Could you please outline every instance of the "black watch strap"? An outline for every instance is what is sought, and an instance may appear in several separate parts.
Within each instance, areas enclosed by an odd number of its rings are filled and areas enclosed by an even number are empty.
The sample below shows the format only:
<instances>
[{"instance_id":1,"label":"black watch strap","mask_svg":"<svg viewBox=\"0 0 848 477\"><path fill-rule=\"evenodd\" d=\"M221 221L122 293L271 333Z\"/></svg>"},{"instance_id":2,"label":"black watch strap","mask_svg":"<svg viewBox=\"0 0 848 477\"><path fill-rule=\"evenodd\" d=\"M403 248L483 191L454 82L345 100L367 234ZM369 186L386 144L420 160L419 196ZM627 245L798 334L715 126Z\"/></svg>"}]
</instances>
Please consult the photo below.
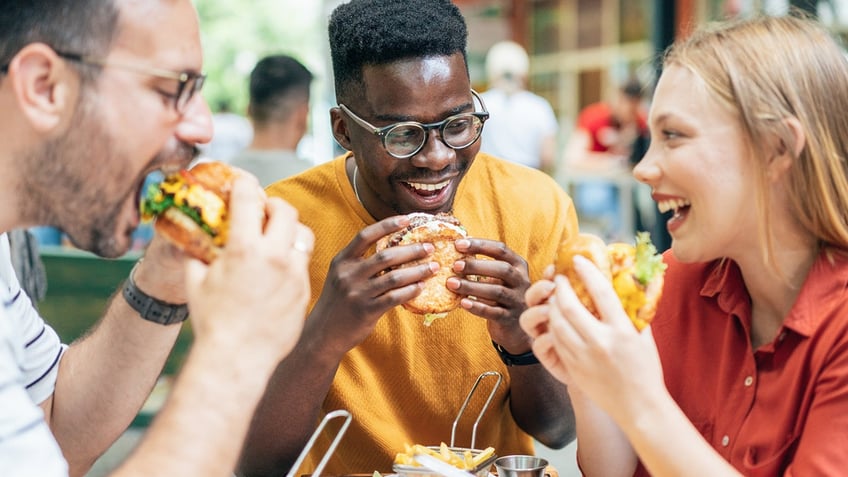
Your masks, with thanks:
<instances>
[{"instance_id":1,"label":"black watch strap","mask_svg":"<svg viewBox=\"0 0 848 477\"><path fill-rule=\"evenodd\" d=\"M188 308L186 304L173 304L162 301L148 295L139 289L136 285L133 277L135 269L135 266L124 284L122 292L123 297L132 308L139 313L143 319L164 325L167 325L184 322L188 316Z\"/></svg>"},{"instance_id":2,"label":"black watch strap","mask_svg":"<svg viewBox=\"0 0 848 477\"><path fill-rule=\"evenodd\" d=\"M507 351L499 344L493 341L492 342L494 347L504 364L508 366L517 366L539 364L539 360L535 355L532 350L518 355L511 354Z\"/></svg>"}]
</instances>

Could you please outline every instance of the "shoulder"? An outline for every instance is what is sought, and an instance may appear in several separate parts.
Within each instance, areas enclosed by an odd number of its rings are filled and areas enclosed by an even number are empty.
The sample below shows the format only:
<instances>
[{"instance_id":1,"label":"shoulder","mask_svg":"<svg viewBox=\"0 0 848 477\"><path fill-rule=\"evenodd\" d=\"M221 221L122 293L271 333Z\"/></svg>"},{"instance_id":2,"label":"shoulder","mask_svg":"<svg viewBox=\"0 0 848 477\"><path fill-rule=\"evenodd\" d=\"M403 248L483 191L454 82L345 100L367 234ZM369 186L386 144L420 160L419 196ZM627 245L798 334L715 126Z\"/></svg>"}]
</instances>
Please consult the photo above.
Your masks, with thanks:
<instances>
[{"instance_id":1,"label":"shoulder","mask_svg":"<svg viewBox=\"0 0 848 477\"><path fill-rule=\"evenodd\" d=\"M266 189L269 196L277 196L287 199L301 195L308 192L313 193L320 193L333 188L337 181L336 174L339 161L343 161L345 157L340 157L333 160L310 168L300 173L275 182L269 185Z\"/></svg>"},{"instance_id":2,"label":"shoulder","mask_svg":"<svg viewBox=\"0 0 848 477\"><path fill-rule=\"evenodd\" d=\"M506 194L513 195L513 191L535 190L544 193L553 193L557 194L564 191L552 177L540 170L502 159L483 152L479 152L463 183L471 187L484 187L495 191L499 194Z\"/></svg>"}]
</instances>

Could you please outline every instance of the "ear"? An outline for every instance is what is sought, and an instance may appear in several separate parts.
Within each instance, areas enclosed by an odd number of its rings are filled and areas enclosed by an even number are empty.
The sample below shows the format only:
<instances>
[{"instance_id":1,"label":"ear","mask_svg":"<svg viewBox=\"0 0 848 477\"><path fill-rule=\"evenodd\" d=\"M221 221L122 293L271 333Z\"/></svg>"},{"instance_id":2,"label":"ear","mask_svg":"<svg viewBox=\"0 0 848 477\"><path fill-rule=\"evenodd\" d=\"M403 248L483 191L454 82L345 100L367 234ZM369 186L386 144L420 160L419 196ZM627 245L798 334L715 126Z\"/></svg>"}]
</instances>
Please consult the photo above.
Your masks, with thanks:
<instances>
[{"instance_id":1,"label":"ear","mask_svg":"<svg viewBox=\"0 0 848 477\"><path fill-rule=\"evenodd\" d=\"M778 180L790 168L792 164L800 155L804 148L806 141L806 137L803 128L797 118L793 117L788 117L782 120L792 135L792 144L785 144L781 139L777 146L773 155L769 160L768 169L768 177L772 180Z\"/></svg>"},{"instance_id":2,"label":"ear","mask_svg":"<svg viewBox=\"0 0 848 477\"><path fill-rule=\"evenodd\" d=\"M58 56L53 49L42 43L33 43L26 46L17 53L10 63L7 78L16 97L20 110L36 131L48 132L61 124L63 117L73 112L73 107L79 84L79 77L71 74L63 59Z\"/></svg>"},{"instance_id":3,"label":"ear","mask_svg":"<svg viewBox=\"0 0 848 477\"><path fill-rule=\"evenodd\" d=\"M337 107L330 108L331 125L333 136L340 146L349 151L352 150L351 143L347 126L346 120L341 109Z\"/></svg>"}]
</instances>

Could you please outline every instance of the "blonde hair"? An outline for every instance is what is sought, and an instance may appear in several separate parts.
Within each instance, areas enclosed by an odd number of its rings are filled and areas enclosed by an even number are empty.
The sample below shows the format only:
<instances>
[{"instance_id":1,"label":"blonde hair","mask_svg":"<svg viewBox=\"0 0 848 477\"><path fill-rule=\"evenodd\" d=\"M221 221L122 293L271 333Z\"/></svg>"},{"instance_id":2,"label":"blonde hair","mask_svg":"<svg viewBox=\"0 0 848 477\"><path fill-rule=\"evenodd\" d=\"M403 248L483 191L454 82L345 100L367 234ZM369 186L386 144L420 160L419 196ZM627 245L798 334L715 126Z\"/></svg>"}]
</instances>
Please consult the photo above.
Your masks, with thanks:
<instances>
[{"instance_id":1,"label":"blonde hair","mask_svg":"<svg viewBox=\"0 0 848 477\"><path fill-rule=\"evenodd\" d=\"M779 146L792 156L796 150L795 137L785 119L795 117L803 129L806 142L788 170L788 192L794 217L802 227L817 239L820 245L848 249L848 110L848 62L842 49L828 31L816 21L795 14L781 17L759 17L723 23L701 29L666 52L664 63L685 67L701 78L709 89L727 109L737 116L745 132L760 174L756 208L762 219L759 233L767 239L766 259L774 256L768 221L767 168L769 158Z\"/></svg>"}]
</instances>

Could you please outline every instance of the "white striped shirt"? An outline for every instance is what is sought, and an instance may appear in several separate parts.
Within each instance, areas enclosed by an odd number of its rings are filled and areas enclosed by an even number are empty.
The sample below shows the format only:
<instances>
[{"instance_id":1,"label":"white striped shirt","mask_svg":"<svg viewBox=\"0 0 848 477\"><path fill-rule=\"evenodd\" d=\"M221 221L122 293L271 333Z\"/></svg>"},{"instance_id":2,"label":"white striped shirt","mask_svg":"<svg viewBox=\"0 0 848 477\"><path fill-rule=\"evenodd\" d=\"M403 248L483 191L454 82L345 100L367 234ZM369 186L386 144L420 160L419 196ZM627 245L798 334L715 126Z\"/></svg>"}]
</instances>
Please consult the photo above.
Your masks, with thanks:
<instances>
[{"instance_id":1,"label":"white striped shirt","mask_svg":"<svg viewBox=\"0 0 848 477\"><path fill-rule=\"evenodd\" d=\"M59 361L66 347L62 345L55 331L44 322L20 287L12 267L8 239L5 234L0 234L0 476L66 476L68 471L67 464L43 417L42 410L36 405L51 396L55 387Z\"/></svg>"}]
</instances>

